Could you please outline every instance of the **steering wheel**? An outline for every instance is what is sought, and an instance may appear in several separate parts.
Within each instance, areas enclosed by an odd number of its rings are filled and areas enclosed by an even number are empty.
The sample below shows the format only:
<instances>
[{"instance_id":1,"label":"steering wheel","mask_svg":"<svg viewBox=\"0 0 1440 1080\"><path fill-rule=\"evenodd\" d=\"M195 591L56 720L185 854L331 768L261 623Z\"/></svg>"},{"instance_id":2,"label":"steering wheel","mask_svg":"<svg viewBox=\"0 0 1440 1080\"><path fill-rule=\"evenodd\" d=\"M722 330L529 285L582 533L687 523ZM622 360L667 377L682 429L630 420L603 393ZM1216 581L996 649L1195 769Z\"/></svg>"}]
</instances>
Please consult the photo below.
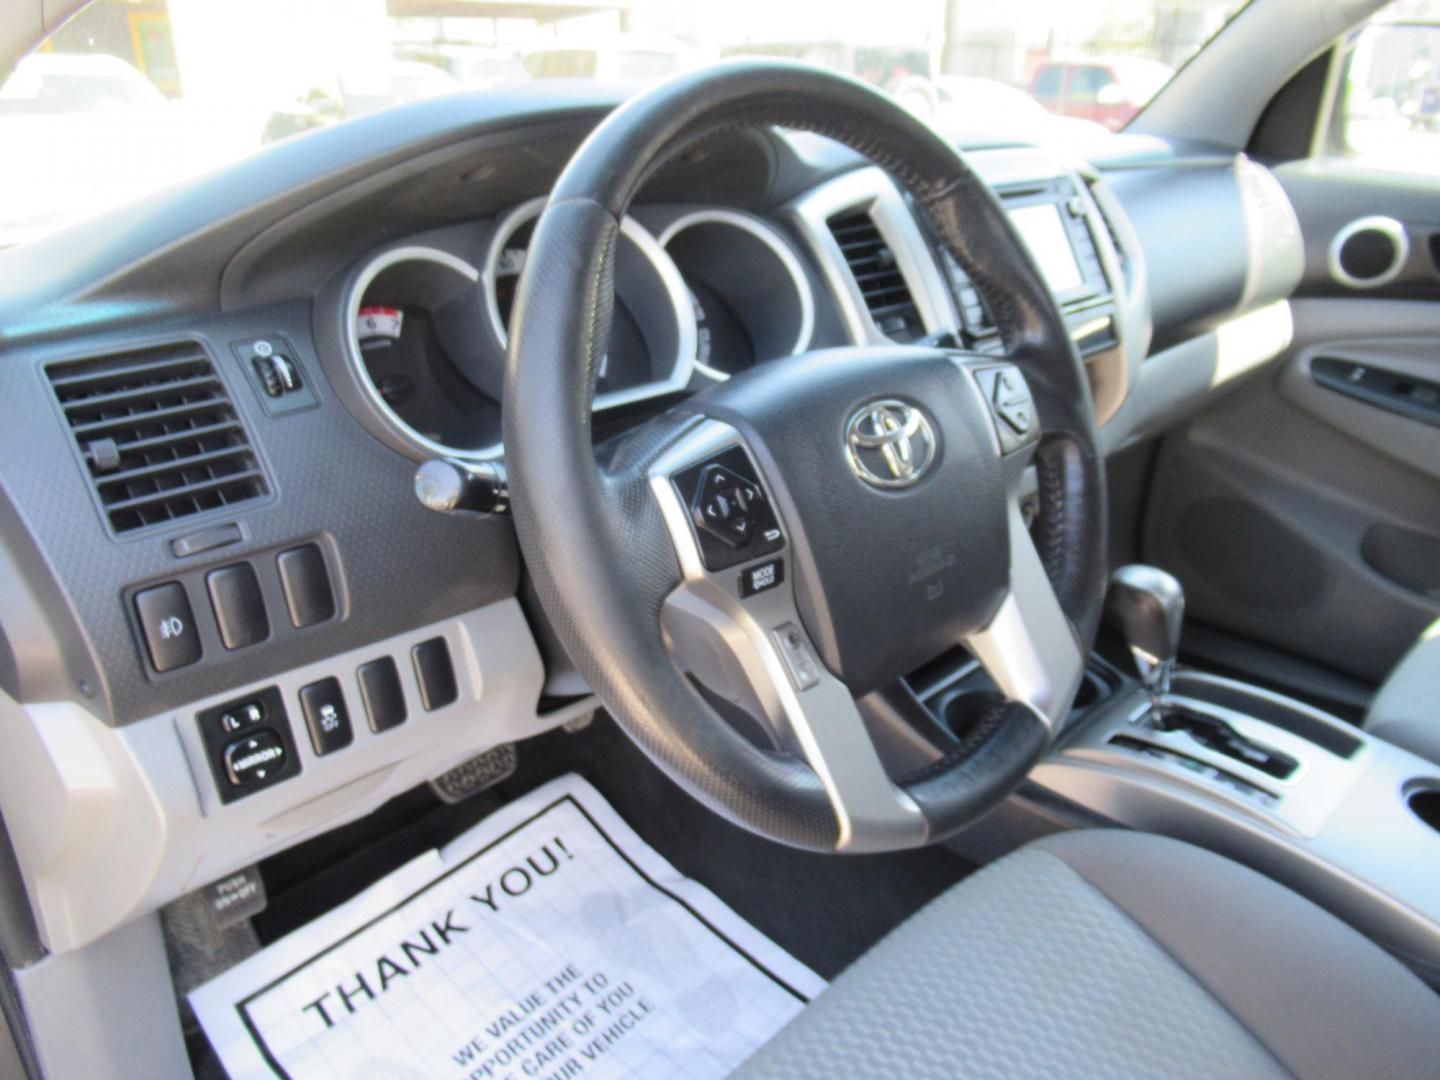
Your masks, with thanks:
<instances>
[{"instance_id":1,"label":"steering wheel","mask_svg":"<svg viewBox=\"0 0 1440 1080\"><path fill-rule=\"evenodd\" d=\"M1078 687L1103 598L1105 490L1088 381L1056 304L996 197L939 134L863 83L800 63L729 61L667 81L618 108L586 140L564 170L534 231L512 318L504 407L504 437L518 539L544 609L581 672L629 737L684 790L732 821L782 843L820 851L871 852L922 846L962 829L1009 794L1045 752ZM738 127L767 125L818 132L862 152L897 181L991 307L1005 351L1000 357L892 344L822 350L759 365L596 449L590 408L609 331L618 225L647 176L697 141ZM1001 692L965 737L951 739L908 775L889 776L856 702L959 643L974 653ZM1041 506L1031 534L1020 514L1021 473L1034 462Z\"/></svg>"}]
</instances>

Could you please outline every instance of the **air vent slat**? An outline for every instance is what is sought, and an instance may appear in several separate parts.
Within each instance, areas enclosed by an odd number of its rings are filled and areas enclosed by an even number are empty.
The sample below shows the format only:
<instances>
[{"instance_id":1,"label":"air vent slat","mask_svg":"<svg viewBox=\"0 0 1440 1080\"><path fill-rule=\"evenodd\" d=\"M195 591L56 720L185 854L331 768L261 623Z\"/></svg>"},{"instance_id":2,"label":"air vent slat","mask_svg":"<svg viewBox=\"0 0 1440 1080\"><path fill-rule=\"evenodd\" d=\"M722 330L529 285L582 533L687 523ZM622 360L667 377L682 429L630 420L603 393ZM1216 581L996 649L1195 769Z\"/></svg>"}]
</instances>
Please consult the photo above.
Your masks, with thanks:
<instances>
[{"instance_id":1,"label":"air vent slat","mask_svg":"<svg viewBox=\"0 0 1440 1080\"><path fill-rule=\"evenodd\" d=\"M184 420L216 412L218 407L213 399L198 402L156 409L140 416L128 416L71 425L77 439L83 436L88 439L104 434L133 432L142 419L146 427ZM233 415L227 401L223 407L227 414Z\"/></svg>"},{"instance_id":2,"label":"air vent slat","mask_svg":"<svg viewBox=\"0 0 1440 1080\"><path fill-rule=\"evenodd\" d=\"M74 388L109 383L136 382L148 375L173 372L177 360L169 358L124 365L96 371L87 371L55 376L51 381L57 392L65 392L67 398ZM197 367L208 369L208 360L201 355L192 359Z\"/></svg>"},{"instance_id":3,"label":"air vent slat","mask_svg":"<svg viewBox=\"0 0 1440 1080\"><path fill-rule=\"evenodd\" d=\"M53 364L46 371L113 531L123 533L260 498L269 494L265 476L233 405L208 356L196 344L182 343L153 349Z\"/></svg>"},{"instance_id":4,"label":"air vent slat","mask_svg":"<svg viewBox=\"0 0 1440 1080\"><path fill-rule=\"evenodd\" d=\"M184 500L222 488L237 482L261 479L259 470L254 469L167 489L160 493L167 500ZM107 504L107 510L112 513L131 510L146 506L156 501L156 495L145 495ZM184 513L171 515L175 517L188 516Z\"/></svg>"},{"instance_id":5,"label":"air vent slat","mask_svg":"<svg viewBox=\"0 0 1440 1080\"><path fill-rule=\"evenodd\" d=\"M121 406L128 406L139 403L144 411L152 411L157 396L162 396L166 399L180 397L197 390L219 389L218 381L211 375L200 377L186 378L155 385L148 384L130 388L95 393L64 403L67 416L76 417L95 412L106 412Z\"/></svg>"},{"instance_id":6,"label":"air vent slat","mask_svg":"<svg viewBox=\"0 0 1440 1080\"><path fill-rule=\"evenodd\" d=\"M909 285L896 263L895 257L867 209L856 209L828 218L827 224L866 304L866 308L878 329L889 338L901 342L915 341L924 335L924 326Z\"/></svg>"},{"instance_id":7,"label":"air vent slat","mask_svg":"<svg viewBox=\"0 0 1440 1080\"><path fill-rule=\"evenodd\" d=\"M128 453L160 449L186 440L197 439L234 433L243 434L238 421L225 421L149 438L139 438L125 443L119 448Z\"/></svg>"},{"instance_id":8,"label":"air vent slat","mask_svg":"<svg viewBox=\"0 0 1440 1080\"><path fill-rule=\"evenodd\" d=\"M103 494L117 485L121 485L175 471L177 461L171 460L152 465L138 467L97 478L97 486ZM249 446L236 446L187 457L181 463L188 470L232 458L249 458L251 453Z\"/></svg>"}]
</instances>

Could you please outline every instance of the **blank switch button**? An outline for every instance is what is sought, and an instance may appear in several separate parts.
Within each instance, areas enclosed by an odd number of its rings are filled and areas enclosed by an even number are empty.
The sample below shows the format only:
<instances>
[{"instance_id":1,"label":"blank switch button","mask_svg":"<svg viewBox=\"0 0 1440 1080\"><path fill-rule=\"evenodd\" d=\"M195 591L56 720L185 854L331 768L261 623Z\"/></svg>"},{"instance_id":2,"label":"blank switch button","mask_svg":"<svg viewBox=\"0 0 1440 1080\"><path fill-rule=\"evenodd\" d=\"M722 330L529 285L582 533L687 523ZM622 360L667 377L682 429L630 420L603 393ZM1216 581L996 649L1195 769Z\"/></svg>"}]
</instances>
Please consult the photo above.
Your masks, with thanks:
<instances>
[{"instance_id":1,"label":"blank switch button","mask_svg":"<svg viewBox=\"0 0 1440 1080\"><path fill-rule=\"evenodd\" d=\"M397 666L393 658L386 656L362 665L356 672L370 727L374 732L379 733L400 725L407 719L407 708Z\"/></svg>"},{"instance_id":2,"label":"blank switch button","mask_svg":"<svg viewBox=\"0 0 1440 1080\"><path fill-rule=\"evenodd\" d=\"M316 544L308 544L281 553L276 559L292 625L298 629L327 621L334 616L336 609L335 600L323 554Z\"/></svg>"},{"instance_id":3,"label":"blank switch button","mask_svg":"<svg viewBox=\"0 0 1440 1080\"><path fill-rule=\"evenodd\" d=\"M422 704L426 711L433 711L453 703L458 697L456 678L447 644L443 636L424 641L412 649L412 659L419 687Z\"/></svg>"},{"instance_id":4,"label":"blank switch button","mask_svg":"<svg viewBox=\"0 0 1440 1080\"><path fill-rule=\"evenodd\" d=\"M258 580L252 566L246 562L217 569L206 576L207 586L222 641L227 649L234 650L253 645L268 638L270 633L268 618Z\"/></svg>"}]
</instances>

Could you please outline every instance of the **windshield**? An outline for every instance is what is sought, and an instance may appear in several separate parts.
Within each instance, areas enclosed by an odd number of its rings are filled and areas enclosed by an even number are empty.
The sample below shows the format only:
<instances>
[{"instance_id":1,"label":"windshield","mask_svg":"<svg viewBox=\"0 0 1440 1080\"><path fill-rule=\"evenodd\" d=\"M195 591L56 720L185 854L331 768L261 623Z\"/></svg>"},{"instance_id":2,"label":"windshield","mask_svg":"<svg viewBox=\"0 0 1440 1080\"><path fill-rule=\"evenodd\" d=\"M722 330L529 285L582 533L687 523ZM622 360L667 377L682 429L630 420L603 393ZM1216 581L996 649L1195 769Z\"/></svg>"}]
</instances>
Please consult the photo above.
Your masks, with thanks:
<instances>
[{"instance_id":1,"label":"windshield","mask_svg":"<svg viewBox=\"0 0 1440 1080\"><path fill-rule=\"evenodd\" d=\"M953 138L1076 144L1122 128L1239 6L1239 0L1013 0L1005 5L919 0L531 0L97 0L22 60L0 88L0 134L8 166L0 172L0 245L15 244L286 140L422 98L566 78L638 85L727 56L789 57L824 65L870 82Z\"/></svg>"}]
</instances>

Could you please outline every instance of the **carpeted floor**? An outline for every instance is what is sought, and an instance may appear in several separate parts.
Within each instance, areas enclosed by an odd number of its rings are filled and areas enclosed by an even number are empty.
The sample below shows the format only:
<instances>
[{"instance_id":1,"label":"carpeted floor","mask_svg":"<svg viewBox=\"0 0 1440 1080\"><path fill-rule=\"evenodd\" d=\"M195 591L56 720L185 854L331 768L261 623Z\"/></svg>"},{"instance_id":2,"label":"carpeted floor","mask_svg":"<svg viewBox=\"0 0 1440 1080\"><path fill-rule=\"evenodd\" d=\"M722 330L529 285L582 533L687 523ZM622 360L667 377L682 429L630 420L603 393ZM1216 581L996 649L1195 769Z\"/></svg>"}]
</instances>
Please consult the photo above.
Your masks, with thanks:
<instances>
[{"instance_id":1,"label":"carpeted floor","mask_svg":"<svg viewBox=\"0 0 1440 1080\"><path fill-rule=\"evenodd\" d=\"M556 776L573 770L593 783L623 818L681 872L710 888L744 918L826 978L835 976L895 925L974 869L972 865L942 848L887 855L847 857L800 852L760 838L727 823L685 795L639 753L603 713L586 730L573 734L556 732L520 745L518 773L492 790L453 806L441 803L426 788L405 794L366 818L269 859L261 866L271 903L253 922L262 942L272 941L309 921L429 848L442 845L505 803Z\"/></svg>"}]
</instances>

